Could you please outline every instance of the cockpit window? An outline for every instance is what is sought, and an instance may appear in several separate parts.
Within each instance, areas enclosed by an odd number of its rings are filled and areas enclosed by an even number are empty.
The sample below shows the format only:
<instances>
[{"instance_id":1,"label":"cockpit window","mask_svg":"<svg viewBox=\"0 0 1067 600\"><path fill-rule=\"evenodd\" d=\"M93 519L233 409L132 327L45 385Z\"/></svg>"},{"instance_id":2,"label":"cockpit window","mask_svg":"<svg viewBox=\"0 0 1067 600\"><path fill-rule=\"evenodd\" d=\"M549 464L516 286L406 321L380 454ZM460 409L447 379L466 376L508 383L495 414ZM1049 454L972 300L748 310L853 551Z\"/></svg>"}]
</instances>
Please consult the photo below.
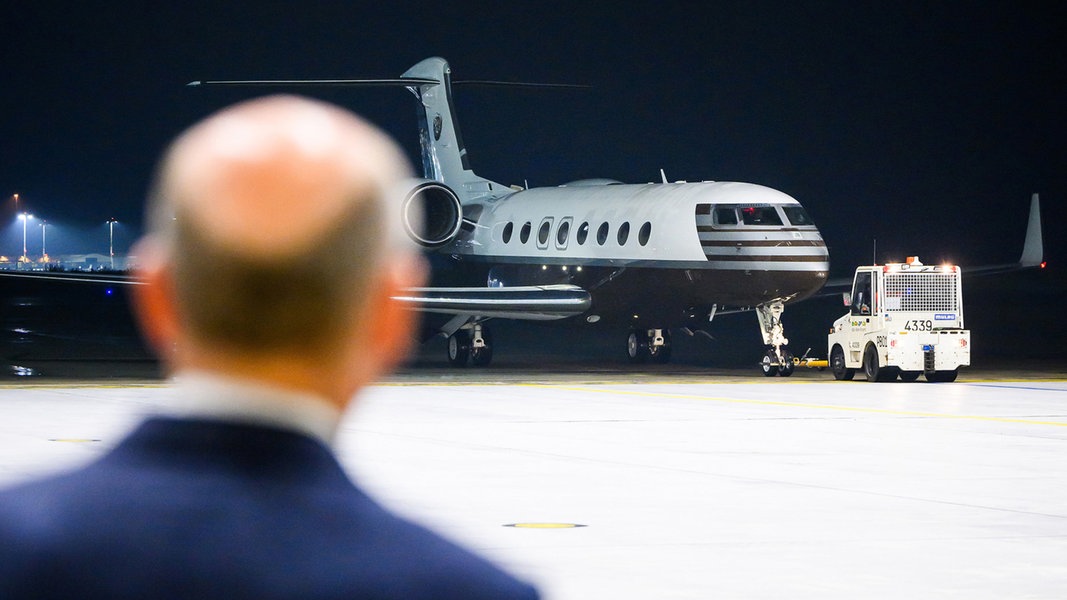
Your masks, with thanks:
<instances>
[{"instance_id":1,"label":"cockpit window","mask_svg":"<svg viewBox=\"0 0 1067 600\"><path fill-rule=\"evenodd\" d=\"M793 206L783 206L782 208L786 217L793 226L813 226L814 222L803 207L799 205Z\"/></svg>"},{"instance_id":2,"label":"cockpit window","mask_svg":"<svg viewBox=\"0 0 1067 600\"><path fill-rule=\"evenodd\" d=\"M720 207L715 209L715 223L719 225L736 225L738 222L736 210L734 207L728 207L724 208Z\"/></svg>"},{"instance_id":3,"label":"cockpit window","mask_svg":"<svg viewBox=\"0 0 1067 600\"><path fill-rule=\"evenodd\" d=\"M742 222L746 225L781 226L783 223L774 206L741 206L740 211L742 218Z\"/></svg>"}]
</instances>

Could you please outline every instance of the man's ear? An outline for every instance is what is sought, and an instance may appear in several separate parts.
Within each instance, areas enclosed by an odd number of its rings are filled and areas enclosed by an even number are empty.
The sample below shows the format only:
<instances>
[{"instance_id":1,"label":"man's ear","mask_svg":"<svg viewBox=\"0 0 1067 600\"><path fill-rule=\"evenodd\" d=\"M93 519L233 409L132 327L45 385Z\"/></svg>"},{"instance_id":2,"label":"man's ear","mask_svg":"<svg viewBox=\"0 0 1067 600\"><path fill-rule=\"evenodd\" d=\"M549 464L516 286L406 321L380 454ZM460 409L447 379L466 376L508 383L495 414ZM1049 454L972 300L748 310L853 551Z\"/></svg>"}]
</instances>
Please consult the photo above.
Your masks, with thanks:
<instances>
[{"instance_id":1,"label":"man's ear","mask_svg":"<svg viewBox=\"0 0 1067 600\"><path fill-rule=\"evenodd\" d=\"M389 259L389 263L383 269L377 285L363 310L363 335L369 336L374 359L379 363L375 377L389 372L407 357L415 337L417 325L420 319L419 313L408 306L393 299L409 288L424 286L427 279L428 267L421 255L413 254L407 257Z\"/></svg>"},{"instance_id":2,"label":"man's ear","mask_svg":"<svg viewBox=\"0 0 1067 600\"><path fill-rule=\"evenodd\" d=\"M157 241L146 238L138 242L132 251L138 258L135 275L137 281L130 294L131 308L142 334L161 359L165 359L171 355L180 330L178 315L174 294L173 271Z\"/></svg>"}]
</instances>

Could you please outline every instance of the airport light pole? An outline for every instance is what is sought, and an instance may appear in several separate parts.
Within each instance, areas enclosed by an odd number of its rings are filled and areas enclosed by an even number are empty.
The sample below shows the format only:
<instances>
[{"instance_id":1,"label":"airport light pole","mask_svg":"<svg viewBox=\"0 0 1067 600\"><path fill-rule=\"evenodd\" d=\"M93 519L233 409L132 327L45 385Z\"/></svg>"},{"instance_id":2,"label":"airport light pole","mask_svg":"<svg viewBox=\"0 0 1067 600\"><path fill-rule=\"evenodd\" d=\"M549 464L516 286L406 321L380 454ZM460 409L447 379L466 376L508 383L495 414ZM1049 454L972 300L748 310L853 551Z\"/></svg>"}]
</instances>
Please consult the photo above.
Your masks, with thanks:
<instances>
[{"instance_id":1,"label":"airport light pole","mask_svg":"<svg viewBox=\"0 0 1067 600\"><path fill-rule=\"evenodd\" d=\"M33 219L33 216L24 212L19 215L19 217L22 221L23 227L23 244L22 255L19 259L19 268L21 268L21 263L28 260L27 243L27 222Z\"/></svg>"},{"instance_id":2,"label":"airport light pole","mask_svg":"<svg viewBox=\"0 0 1067 600\"><path fill-rule=\"evenodd\" d=\"M46 250L46 235L47 221L43 219L40 225L42 233L42 262L47 264L48 260L48 256Z\"/></svg>"},{"instance_id":3,"label":"airport light pole","mask_svg":"<svg viewBox=\"0 0 1067 600\"><path fill-rule=\"evenodd\" d=\"M19 213L18 209L19 207L19 193L13 194L15 214L18 215ZM20 268L20 265L18 261L16 261L17 268Z\"/></svg>"},{"instance_id":4,"label":"airport light pole","mask_svg":"<svg viewBox=\"0 0 1067 600\"><path fill-rule=\"evenodd\" d=\"M113 217L106 222L109 224L109 244L110 264L110 268L114 271L114 260L113 237L113 232L114 224L117 222Z\"/></svg>"}]
</instances>

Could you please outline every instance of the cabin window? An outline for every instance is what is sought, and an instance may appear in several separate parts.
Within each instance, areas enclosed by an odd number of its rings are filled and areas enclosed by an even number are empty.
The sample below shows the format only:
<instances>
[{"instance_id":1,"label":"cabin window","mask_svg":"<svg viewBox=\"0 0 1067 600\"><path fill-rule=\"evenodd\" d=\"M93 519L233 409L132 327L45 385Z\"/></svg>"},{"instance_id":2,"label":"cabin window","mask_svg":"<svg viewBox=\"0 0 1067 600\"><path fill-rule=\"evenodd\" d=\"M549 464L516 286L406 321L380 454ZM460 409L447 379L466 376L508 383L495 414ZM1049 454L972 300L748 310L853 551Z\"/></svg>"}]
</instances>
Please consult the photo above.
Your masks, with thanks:
<instances>
[{"instance_id":1,"label":"cabin window","mask_svg":"<svg viewBox=\"0 0 1067 600\"><path fill-rule=\"evenodd\" d=\"M567 245L571 221L569 217L561 221L556 233L556 246L560 249L565 249Z\"/></svg>"},{"instance_id":2,"label":"cabin window","mask_svg":"<svg viewBox=\"0 0 1067 600\"><path fill-rule=\"evenodd\" d=\"M502 236L502 240L505 244L509 243L513 233L513 222L508 222L503 229Z\"/></svg>"},{"instance_id":3,"label":"cabin window","mask_svg":"<svg viewBox=\"0 0 1067 600\"><path fill-rule=\"evenodd\" d=\"M520 231L520 243L526 244L529 240L532 227L531 222L525 222Z\"/></svg>"},{"instance_id":4,"label":"cabin window","mask_svg":"<svg viewBox=\"0 0 1067 600\"><path fill-rule=\"evenodd\" d=\"M756 206L741 206L740 211L744 225L779 226L783 224L778 212L773 206L762 205L764 206L754 205Z\"/></svg>"},{"instance_id":5,"label":"cabin window","mask_svg":"<svg viewBox=\"0 0 1067 600\"><path fill-rule=\"evenodd\" d=\"M605 244L608 237L609 231L609 224L605 222L598 228L597 237L597 243L601 246Z\"/></svg>"},{"instance_id":6,"label":"cabin window","mask_svg":"<svg viewBox=\"0 0 1067 600\"><path fill-rule=\"evenodd\" d=\"M620 246L625 245L626 241L627 243L630 228L630 224L628 222L624 222L619 228L617 234L617 241Z\"/></svg>"},{"instance_id":7,"label":"cabin window","mask_svg":"<svg viewBox=\"0 0 1067 600\"><path fill-rule=\"evenodd\" d=\"M738 222L736 209L733 206L728 208L716 208L714 213L715 219L715 223L719 225L736 225Z\"/></svg>"},{"instance_id":8,"label":"cabin window","mask_svg":"<svg viewBox=\"0 0 1067 600\"><path fill-rule=\"evenodd\" d=\"M578 229L576 236L577 243L580 245L584 245L588 235L589 229L589 222L583 222Z\"/></svg>"},{"instance_id":9,"label":"cabin window","mask_svg":"<svg viewBox=\"0 0 1067 600\"><path fill-rule=\"evenodd\" d=\"M813 226L814 222L803 207L799 205L793 206L783 206L782 209L789 222L794 226Z\"/></svg>"},{"instance_id":10,"label":"cabin window","mask_svg":"<svg viewBox=\"0 0 1067 600\"><path fill-rule=\"evenodd\" d=\"M543 248L547 247L552 223L552 218L545 218L539 227L537 241L538 248Z\"/></svg>"},{"instance_id":11,"label":"cabin window","mask_svg":"<svg viewBox=\"0 0 1067 600\"><path fill-rule=\"evenodd\" d=\"M642 226L639 232L638 237L638 241L641 246L646 246L649 240L651 232L652 227L650 222L645 222Z\"/></svg>"}]
</instances>

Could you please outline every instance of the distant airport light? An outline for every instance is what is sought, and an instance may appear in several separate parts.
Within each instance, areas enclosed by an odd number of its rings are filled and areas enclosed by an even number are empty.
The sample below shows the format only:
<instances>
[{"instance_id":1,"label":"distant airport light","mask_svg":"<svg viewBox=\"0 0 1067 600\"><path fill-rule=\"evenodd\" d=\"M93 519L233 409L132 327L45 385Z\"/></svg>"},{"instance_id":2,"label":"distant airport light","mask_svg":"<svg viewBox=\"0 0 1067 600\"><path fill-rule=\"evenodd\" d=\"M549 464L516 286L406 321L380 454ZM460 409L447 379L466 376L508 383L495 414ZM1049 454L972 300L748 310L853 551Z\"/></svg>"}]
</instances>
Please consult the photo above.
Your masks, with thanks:
<instances>
[{"instance_id":1,"label":"distant airport light","mask_svg":"<svg viewBox=\"0 0 1067 600\"><path fill-rule=\"evenodd\" d=\"M49 260L46 249L46 233L48 224L46 220L42 220L40 225L42 234L42 254L40 262L45 263L49 262Z\"/></svg>"},{"instance_id":2,"label":"distant airport light","mask_svg":"<svg viewBox=\"0 0 1067 600\"><path fill-rule=\"evenodd\" d=\"M18 259L19 267L21 267L21 263L29 261L27 249L27 222L33 219L33 216L24 212L19 214L19 218L22 222L23 228L23 241L22 256Z\"/></svg>"},{"instance_id":3,"label":"distant airport light","mask_svg":"<svg viewBox=\"0 0 1067 600\"><path fill-rule=\"evenodd\" d=\"M109 226L109 245L110 267L113 271L114 267L114 253L113 238L114 224L118 222L113 217L106 222Z\"/></svg>"}]
</instances>

